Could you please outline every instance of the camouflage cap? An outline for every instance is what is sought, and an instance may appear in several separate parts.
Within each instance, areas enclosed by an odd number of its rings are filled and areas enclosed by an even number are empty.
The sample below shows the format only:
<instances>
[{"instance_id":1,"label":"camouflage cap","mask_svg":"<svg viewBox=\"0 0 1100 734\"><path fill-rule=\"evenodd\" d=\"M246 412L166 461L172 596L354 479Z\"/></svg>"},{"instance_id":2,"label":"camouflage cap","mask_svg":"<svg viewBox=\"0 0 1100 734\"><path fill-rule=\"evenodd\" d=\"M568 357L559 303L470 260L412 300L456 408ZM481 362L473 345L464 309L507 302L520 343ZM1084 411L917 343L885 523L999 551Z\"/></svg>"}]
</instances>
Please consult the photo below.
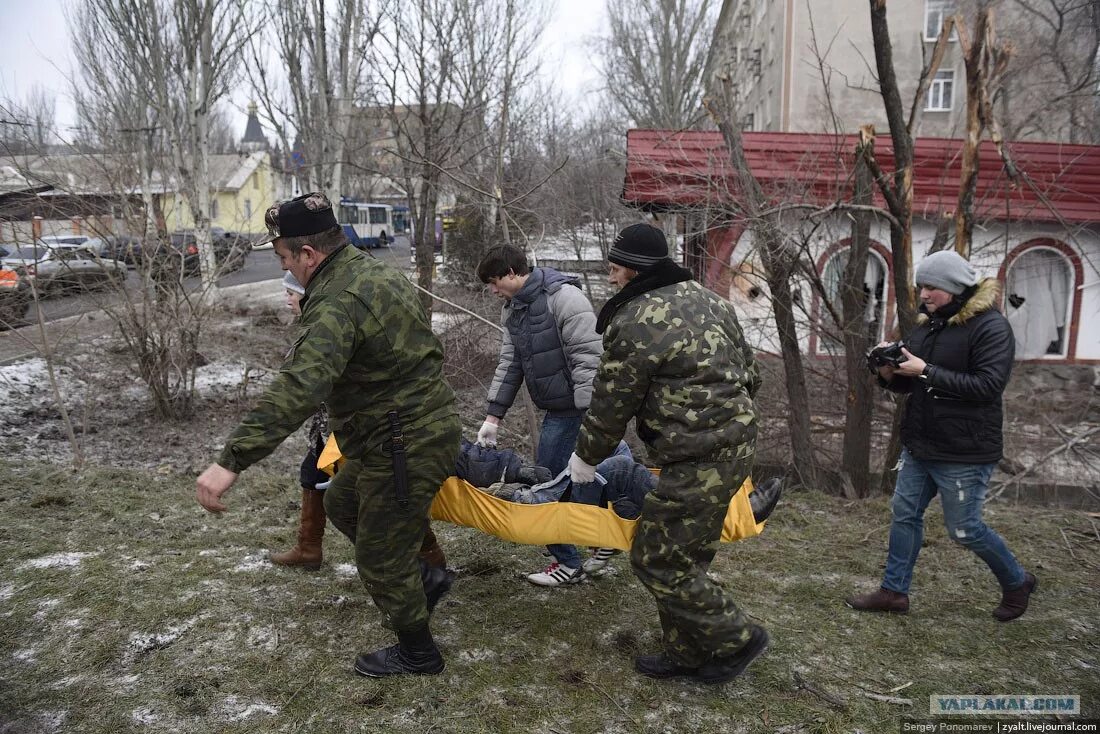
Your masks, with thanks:
<instances>
[{"instance_id":1,"label":"camouflage cap","mask_svg":"<svg viewBox=\"0 0 1100 734\"><path fill-rule=\"evenodd\" d=\"M269 207L265 215L265 223L269 233L256 244L265 244L281 237L296 237L317 234L339 226L330 200L322 192L312 192L287 201L277 203Z\"/></svg>"}]
</instances>

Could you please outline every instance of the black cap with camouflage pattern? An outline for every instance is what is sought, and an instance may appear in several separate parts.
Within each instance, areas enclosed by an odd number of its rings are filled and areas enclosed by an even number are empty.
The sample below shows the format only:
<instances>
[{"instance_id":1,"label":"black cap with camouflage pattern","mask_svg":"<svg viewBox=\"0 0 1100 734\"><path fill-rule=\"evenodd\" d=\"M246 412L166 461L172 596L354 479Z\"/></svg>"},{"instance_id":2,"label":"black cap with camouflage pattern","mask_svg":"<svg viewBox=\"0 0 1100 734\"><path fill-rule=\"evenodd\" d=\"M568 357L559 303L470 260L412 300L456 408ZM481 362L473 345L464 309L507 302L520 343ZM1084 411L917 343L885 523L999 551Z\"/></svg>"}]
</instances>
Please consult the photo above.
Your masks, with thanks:
<instances>
[{"instance_id":1,"label":"black cap with camouflage pattern","mask_svg":"<svg viewBox=\"0 0 1100 734\"><path fill-rule=\"evenodd\" d=\"M264 219L269 233L256 244L265 244L281 237L296 237L317 234L339 226L330 201L322 192L311 192L286 201L277 203L268 208Z\"/></svg>"}]
</instances>

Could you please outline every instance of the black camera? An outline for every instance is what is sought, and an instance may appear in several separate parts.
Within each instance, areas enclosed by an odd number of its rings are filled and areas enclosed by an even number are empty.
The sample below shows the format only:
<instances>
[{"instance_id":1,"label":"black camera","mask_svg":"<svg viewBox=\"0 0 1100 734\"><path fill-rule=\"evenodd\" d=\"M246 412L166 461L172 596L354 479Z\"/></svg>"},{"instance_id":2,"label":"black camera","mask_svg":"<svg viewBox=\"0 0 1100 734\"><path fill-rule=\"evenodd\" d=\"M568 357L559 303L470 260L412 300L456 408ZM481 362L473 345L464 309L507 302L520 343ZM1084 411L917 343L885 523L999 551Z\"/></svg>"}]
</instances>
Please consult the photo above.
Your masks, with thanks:
<instances>
[{"instance_id":1,"label":"black camera","mask_svg":"<svg viewBox=\"0 0 1100 734\"><path fill-rule=\"evenodd\" d=\"M903 341L900 340L883 345L874 347L866 354L869 368L874 371L883 366L897 367L908 359L904 354L902 350L905 345Z\"/></svg>"}]
</instances>

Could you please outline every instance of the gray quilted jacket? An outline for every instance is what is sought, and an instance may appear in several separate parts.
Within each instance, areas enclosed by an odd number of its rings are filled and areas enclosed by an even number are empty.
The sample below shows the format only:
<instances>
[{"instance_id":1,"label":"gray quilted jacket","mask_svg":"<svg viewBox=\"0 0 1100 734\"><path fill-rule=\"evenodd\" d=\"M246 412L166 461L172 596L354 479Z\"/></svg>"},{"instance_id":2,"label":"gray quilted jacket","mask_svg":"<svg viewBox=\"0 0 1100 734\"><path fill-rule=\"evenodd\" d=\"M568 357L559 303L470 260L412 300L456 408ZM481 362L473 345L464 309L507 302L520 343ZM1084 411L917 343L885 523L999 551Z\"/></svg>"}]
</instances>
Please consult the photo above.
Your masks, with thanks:
<instances>
[{"instance_id":1,"label":"gray quilted jacket","mask_svg":"<svg viewBox=\"0 0 1100 734\"><path fill-rule=\"evenodd\" d=\"M520 291L503 306L501 321L505 329L499 361L488 395L487 415L503 417L514 401L521 382L525 382L536 406L558 415L577 415L587 409L591 401L593 378L603 350L601 337L595 332L596 318L591 304L578 286L578 279L549 268L535 268Z\"/></svg>"}]
</instances>

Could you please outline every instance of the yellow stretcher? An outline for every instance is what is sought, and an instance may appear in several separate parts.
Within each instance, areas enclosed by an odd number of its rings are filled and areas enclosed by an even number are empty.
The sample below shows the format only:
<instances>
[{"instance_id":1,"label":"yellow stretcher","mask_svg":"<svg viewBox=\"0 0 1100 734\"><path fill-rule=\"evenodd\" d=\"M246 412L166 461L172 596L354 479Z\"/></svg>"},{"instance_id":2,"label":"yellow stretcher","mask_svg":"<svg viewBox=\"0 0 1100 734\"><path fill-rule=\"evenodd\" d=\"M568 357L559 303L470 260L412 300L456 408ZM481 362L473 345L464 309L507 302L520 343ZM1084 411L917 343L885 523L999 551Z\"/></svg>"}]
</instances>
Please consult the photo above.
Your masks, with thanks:
<instances>
[{"instance_id":1,"label":"yellow stretcher","mask_svg":"<svg viewBox=\"0 0 1100 734\"><path fill-rule=\"evenodd\" d=\"M473 528L511 542L536 545L567 544L630 550L637 521L620 518L612 509L572 502L554 502L542 504L521 504L498 498L457 477L451 477L444 482L431 507L431 518ZM747 479L731 501L723 524L722 542L731 542L759 535L765 523L755 523L748 495L753 490L751 479ZM342 458L334 437L330 437L318 461L318 467L332 475Z\"/></svg>"}]
</instances>

